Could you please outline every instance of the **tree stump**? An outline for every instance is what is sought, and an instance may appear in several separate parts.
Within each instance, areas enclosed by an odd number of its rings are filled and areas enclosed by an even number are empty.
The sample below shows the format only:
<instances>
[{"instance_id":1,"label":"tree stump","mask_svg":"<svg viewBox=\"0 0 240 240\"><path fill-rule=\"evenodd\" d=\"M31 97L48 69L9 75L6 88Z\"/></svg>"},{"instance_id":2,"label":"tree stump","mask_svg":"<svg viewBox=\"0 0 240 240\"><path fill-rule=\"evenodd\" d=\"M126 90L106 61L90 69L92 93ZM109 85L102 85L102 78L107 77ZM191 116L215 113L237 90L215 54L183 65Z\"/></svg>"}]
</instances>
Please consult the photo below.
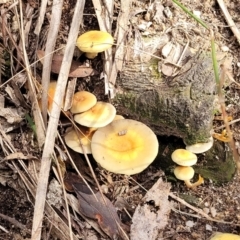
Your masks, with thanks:
<instances>
[{"instance_id":1,"label":"tree stump","mask_svg":"<svg viewBox=\"0 0 240 240\"><path fill-rule=\"evenodd\" d=\"M216 86L214 76L211 57L209 53L200 51L193 56L184 58L184 64L176 76L166 77L158 70L161 61L153 56L159 54L159 50L163 44L164 40L158 40L154 39L155 43L151 45L148 38L143 40L147 45L144 50L144 54L142 50L136 54L133 47L128 48L127 58L116 84L117 91L114 101L118 107L118 112L145 123L150 126L155 133L161 135L174 135L182 138L186 144L192 144L198 142L206 142L210 136L210 131L212 128L212 124L214 108L213 103L214 103Z\"/></svg>"}]
</instances>

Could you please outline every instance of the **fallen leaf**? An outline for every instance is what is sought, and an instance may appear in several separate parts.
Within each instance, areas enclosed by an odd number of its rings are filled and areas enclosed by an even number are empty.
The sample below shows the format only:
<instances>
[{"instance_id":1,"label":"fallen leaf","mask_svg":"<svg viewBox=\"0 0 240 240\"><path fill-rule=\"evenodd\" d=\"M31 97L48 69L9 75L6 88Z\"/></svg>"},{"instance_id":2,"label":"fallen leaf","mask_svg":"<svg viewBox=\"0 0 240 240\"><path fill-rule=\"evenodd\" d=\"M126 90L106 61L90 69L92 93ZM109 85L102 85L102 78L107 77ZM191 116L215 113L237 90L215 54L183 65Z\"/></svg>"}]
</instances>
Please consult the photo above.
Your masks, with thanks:
<instances>
[{"instance_id":1,"label":"fallen leaf","mask_svg":"<svg viewBox=\"0 0 240 240\"><path fill-rule=\"evenodd\" d=\"M162 232L167 224L168 223L168 219L172 205L168 200L168 196L170 189L170 184L163 182L161 178L160 178L146 194L143 199L143 203L139 204L136 209L132 219L132 222L130 234L130 240L141 240L152 239L150 240L163 239L157 235Z\"/></svg>"},{"instance_id":2,"label":"fallen leaf","mask_svg":"<svg viewBox=\"0 0 240 240\"><path fill-rule=\"evenodd\" d=\"M13 124L20 123L24 118L23 119L23 114L19 113L18 109L14 108L1 108L0 106L0 116L5 118L6 119L8 123Z\"/></svg>"},{"instance_id":3,"label":"fallen leaf","mask_svg":"<svg viewBox=\"0 0 240 240\"><path fill-rule=\"evenodd\" d=\"M100 193L101 192L95 192L93 195L92 193L88 187L83 183L74 183L73 186L77 195L78 199L80 202L80 211L87 217L91 218L96 219L98 223L101 228L111 239L115 239L120 234L119 231L119 227L121 224L120 220L117 214L116 210L112 204L109 200L109 199L104 196L104 200L103 198Z\"/></svg>"},{"instance_id":4,"label":"fallen leaf","mask_svg":"<svg viewBox=\"0 0 240 240\"><path fill-rule=\"evenodd\" d=\"M87 185L75 174L72 173L66 177L64 181L65 187L67 184L69 189L71 185L77 195L77 197L80 203L80 212L87 217L93 219L97 220L100 227L111 239L115 239L118 236L122 234L119 226L123 226L118 216L115 208L111 202L107 197L101 195L100 191L91 191Z\"/></svg>"},{"instance_id":5,"label":"fallen leaf","mask_svg":"<svg viewBox=\"0 0 240 240\"><path fill-rule=\"evenodd\" d=\"M71 64L70 70L69 73L69 77L85 77L89 76L96 75L98 72L90 67L84 66L86 65L82 65L77 61L73 60ZM53 54L51 70L54 73L58 74L60 71L61 66L63 59L63 55L55 54ZM44 60L43 61L45 53L45 52L41 50L38 50L37 53L38 57L42 64L43 64Z\"/></svg>"}]
</instances>

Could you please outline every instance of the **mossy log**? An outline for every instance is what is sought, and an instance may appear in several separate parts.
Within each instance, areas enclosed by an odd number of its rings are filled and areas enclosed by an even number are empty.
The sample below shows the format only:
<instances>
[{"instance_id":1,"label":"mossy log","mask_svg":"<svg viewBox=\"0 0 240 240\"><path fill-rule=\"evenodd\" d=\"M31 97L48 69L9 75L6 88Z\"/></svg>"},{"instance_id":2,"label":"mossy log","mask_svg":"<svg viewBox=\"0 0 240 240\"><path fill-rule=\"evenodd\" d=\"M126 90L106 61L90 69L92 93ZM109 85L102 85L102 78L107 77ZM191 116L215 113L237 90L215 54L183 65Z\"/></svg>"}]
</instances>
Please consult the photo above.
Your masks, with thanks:
<instances>
[{"instance_id":1,"label":"mossy log","mask_svg":"<svg viewBox=\"0 0 240 240\"><path fill-rule=\"evenodd\" d=\"M133 52L127 55L131 57L126 61L117 81L117 92L114 100L118 107L118 112L126 115L131 118L141 121L150 126L156 134L163 135L173 135L183 138L184 142L188 144L192 144L198 142L206 142L210 136L210 131L212 127L213 114L214 110L213 104L215 96L215 88L216 88L213 71L211 56L205 52L199 52L186 61L184 65L176 76L172 77L164 77L158 70L159 60L152 55L157 53L155 48L152 52L147 49L147 54L142 55L141 60L138 60Z\"/></svg>"}]
</instances>

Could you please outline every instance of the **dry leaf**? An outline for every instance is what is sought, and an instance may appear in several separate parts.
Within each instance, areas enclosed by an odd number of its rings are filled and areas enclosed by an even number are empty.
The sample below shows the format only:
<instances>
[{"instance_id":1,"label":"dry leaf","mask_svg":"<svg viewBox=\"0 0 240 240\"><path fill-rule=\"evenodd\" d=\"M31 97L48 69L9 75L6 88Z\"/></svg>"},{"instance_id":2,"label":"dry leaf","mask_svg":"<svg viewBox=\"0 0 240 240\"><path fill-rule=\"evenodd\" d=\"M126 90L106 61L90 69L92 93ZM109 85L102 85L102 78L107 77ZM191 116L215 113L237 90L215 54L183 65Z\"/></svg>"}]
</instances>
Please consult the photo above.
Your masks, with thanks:
<instances>
[{"instance_id":1,"label":"dry leaf","mask_svg":"<svg viewBox=\"0 0 240 240\"><path fill-rule=\"evenodd\" d=\"M171 207L171 202L168 201L168 196L170 189L170 184L163 182L161 178L160 178L149 191L148 191L143 199L143 203L139 204L136 209L132 219L132 223L131 227L130 238L132 240L141 240L152 239L150 240L160 239L158 235L161 231L163 231L168 222L168 218L170 213Z\"/></svg>"},{"instance_id":2,"label":"dry leaf","mask_svg":"<svg viewBox=\"0 0 240 240\"><path fill-rule=\"evenodd\" d=\"M74 61L74 59L71 64L69 75L69 77L85 77L97 74L98 72L95 70L91 68L84 65L81 65L78 61ZM58 74L60 71L61 66L63 58L63 55L53 54L51 70L54 73ZM42 64L43 64L44 52L45 51L39 50L37 52L38 57Z\"/></svg>"},{"instance_id":3,"label":"dry leaf","mask_svg":"<svg viewBox=\"0 0 240 240\"><path fill-rule=\"evenodd\" d=\"M181 55L183 47L181 46L178 43L174 46L173 46L169 54L166 59L165 63L162 66L161 70L164 75L168 76L172 76L174 73L176 68L177 67L173 65L177 63Z\"/></svg>"},{"instance_id":4,"label":"dry leaf","mask_svg":"<svg viewBox=\"0 0 240 240\"><path fill-rule=\"evenodd\" d=\"M77 197L80 203L80 212L87 217L93 219L97 220L100 227L111 239L114 239L121 234L119 230L119 226L123 226L118 216L115 208L109 199L104 196L104 199L99 191L94 191L94 193L90 190L86 184L82 182L80 178L76 174L70 173L72 174L68 174L64 180L65 187L66 185L69 190L71 185L77 195Z\"/></svg>"},{"instance_id":5,"label":"dry leaf","mask_svg":"<svg viewBox=\"0 0 240 240\"><path fill-rule=\"evenodd\" d=\"M23 119L23 115L21 114L19 114L18 109L14 108L1 108L0 106L0 116L5 118L6 119L8 123L13 124L20 123Z\"/></svg>"}]
</instances>

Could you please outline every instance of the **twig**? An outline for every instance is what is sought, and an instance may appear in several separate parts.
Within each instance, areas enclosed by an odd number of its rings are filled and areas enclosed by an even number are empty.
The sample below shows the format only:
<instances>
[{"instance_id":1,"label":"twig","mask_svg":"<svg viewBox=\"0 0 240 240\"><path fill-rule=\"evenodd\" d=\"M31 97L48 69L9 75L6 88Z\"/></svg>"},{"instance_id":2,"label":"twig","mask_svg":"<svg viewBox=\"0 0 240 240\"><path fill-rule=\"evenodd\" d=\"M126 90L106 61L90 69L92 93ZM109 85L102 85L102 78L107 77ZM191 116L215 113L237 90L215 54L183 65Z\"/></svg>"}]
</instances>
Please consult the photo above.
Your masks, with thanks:
<instances>
[{"instance_id":1,"label":"twig","mask_svg":"<svg viewBox=\"0 0 240 240\"><path fill-rule=\"evenodd\" d=\"M120 8L117 24L118 22L117 29L117 39L115 55L114 61L112 67L111 74L109 80L109 88L115 89L114 88L116 82L117 74L117 73L122 70L125 52L125 43L126 35L128 31L128 25L127 25L129 20L131 5L131 1L129 1L121 0L121 10ZM112 93L110 97L114 98L115 95L114 90L110 92Z\"/></svg>"},{"instance_id":2,"label":"twig","mask_svg":"<svg viewBox=\"0 0 240 240\"><path fill-rule=\"evenodd\" d=\"M111 28L113 16L113 11L114 1L112 0L104 0L104 9L100 0L92 0L97 18L98 19L99 27L101 31L106 31L110 33L111 33L112 29ZM111 95L111 89L112 89L109 83L109 80L112 67L112 49L109 49L105 51L104 73L105 92L106 96L110 92Z\"/></svg>"},{"instance_id":3,"label":"twig","mask_svg":"<svg viewBox=\"0 0 240 240\"><path fill-rule=\"evenodd\" d=\"M32 233L32 240L41 240L41 232L43 217L48 180L51 163L51 156L54 150L54 145L57 129L60 113L60 108L64 95L65 89L67 84L68 74L70 69L72 58L79 29L82 19L83 12L85 1L77 1L76 4L69 35L67 42L64 56L58 79L55 96L54 97L53 106L46 135L46 140L43 151L41 165L38 182L36 193L36 199L34 211Z\"/></svg>"},{"instance_id":4,"label":"twig","mask_svg":"<svg viewBox=\"0 0 240 240\"><path fill-rule=\"evenodd\" d=\"M48 0L42 0L41 3L40 9L40 13L38 19L34 32L36 35L40 35L39 34L41 30L42 25L44 18L46 10L46 8Z\"/></svg>"},{"instance_id":5,"label":"twig","mask_svg":"<svg viewBox=\"0 0 240 240\"><path fill-rule=\"evenodd\" d=\"M199 215L204 217L208 220L214 222L222 223L227 224L231 224L236 226L240 226L240 224L235 224L231 222L228 222L221 220L214 219L209 216L201 209L195 207L191 205L182 199L178 197L171 192L169 194L170 197L187 207L191 209L198 214L200 214L198 215L193 215L191 214L192 218L193 217L200 218L199 216ZM180 211L174 208L171 210L178 212L180 212ZM181 212L182 213L180 214L184 214L191 215L187 213Z\"/></svg>"},{"instance_id":6,"label":"twig","mask_svg":"<svg viewBox=\"0 0 240 240\"><path fill-rule=\"evenodd\" d=\"M0 213L0 217L5 220L6 220L15 226L21 229L27 231L25 232L30 233L30 230L27 229L26 226L21 223L14 218L12 218L3 214Z\"/></svg>"},{"instance_id":7,"label":"twig","mask_svg":"<svg viewBox=\"0 0 240 240\"><path fill-rule=\"evenodd\" d=\"M240 32L232 19L232 18L229 13L225 5L223 0L217 0L218 3L222 11L227 22L233 33L237 39L239 44L240 44Z\"/></svg>"},{"instance_id":8,"label":"twig","mask_svg":"<svg viewBox=\"0 0 240 240\"><path fill-rule=\"evenodd\" d=\"M227 123L230 125L231 125L240 121L240 118L233 120ZM215 131L225 128L225 125L224 125L214 128Z\"/></svg>"},{"instance_id":9,"label":"twig","mask_svg":"<svg viewBox=\"0 0 240 240\"><path fill-rule=\"evenodd\" d=\"M224 97L222 89L223 84L226 78L226 74L227 70L225 65L223 64L221 67L222 69L220 77L220 82L218 88L218 95L219 103L221 107L221 111L222 113L223 119L226 129L229 139L229 146L231 149L233 154L233 158L235 162L238 171L240 174L240 161L239 157L232 134L228 120L228 116L226 112L226 108L225 104Z\"/></svg>"},{"instance_id":10,"label":"twig","mask_svg":"<svg viewBox=\"0 0 240 240\"><path fill-rule=\"evenodd\" d=\"M47 115L48 95L48 90L49 86L51 69L53 52L57 37L61 19L62 11L63 0L54 0L52 6L52 12L50 25L47 40L45 51L45 55L43 64L42 79L42 89L43 89L41 102L42 100L42 114L45 127L47 127Z\"/></svg>"}]
</instances>

